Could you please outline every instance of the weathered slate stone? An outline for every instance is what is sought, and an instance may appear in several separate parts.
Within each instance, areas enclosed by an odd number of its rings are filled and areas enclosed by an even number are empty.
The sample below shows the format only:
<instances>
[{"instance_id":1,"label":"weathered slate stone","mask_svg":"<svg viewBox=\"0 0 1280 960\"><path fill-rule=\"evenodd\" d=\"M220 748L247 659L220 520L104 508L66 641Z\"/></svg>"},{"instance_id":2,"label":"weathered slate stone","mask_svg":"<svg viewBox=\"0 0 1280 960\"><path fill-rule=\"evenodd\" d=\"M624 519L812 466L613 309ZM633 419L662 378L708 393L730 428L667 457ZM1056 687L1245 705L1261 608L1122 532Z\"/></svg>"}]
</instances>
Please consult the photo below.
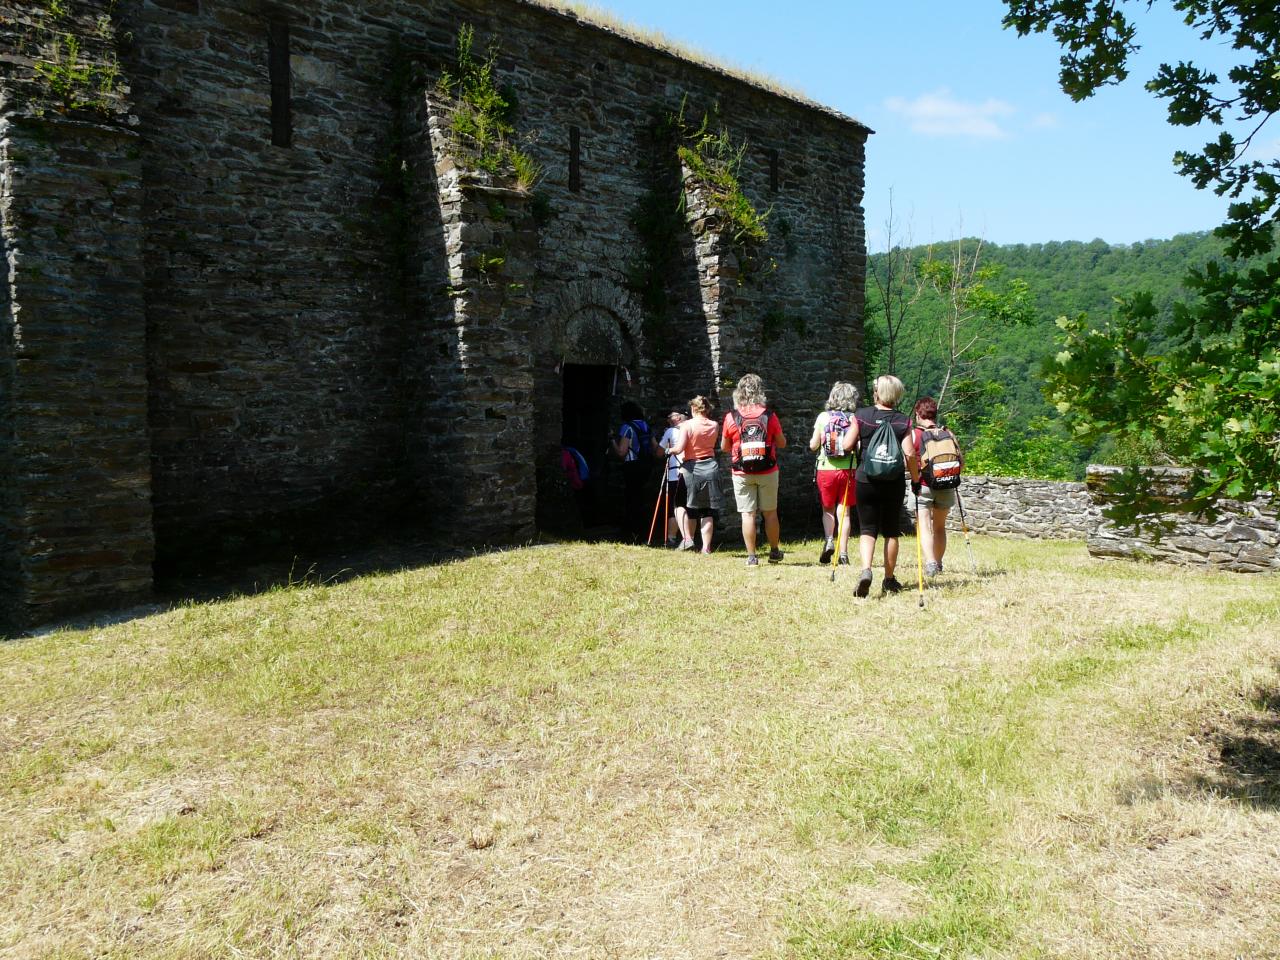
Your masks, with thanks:
<instances>
[{"instance_id":1,"label":"weathered slate stone","mask_svg":"<svg viewBox=\"0 0 1280 960\"><path fill-rule=\"evenodd\" d=\"M474 543L521 540L568 503L558 464L565 361L618 367L617 388L601 399L616 427L619 402L631 397L655 415L700 393L725 403L730 382L751 369L762 374L794 444L782 455L783 516L808 515L812 470L802 440L834 379L862 380L861 325L866 257L862 207L865 126L520 0L281 0L77 1L52 32L43 0L16 0L0 20L0 212L11 279L0 329L0 617L12 624L145 594L152 568L198 567L211 557L363 533L378 523L421 523ZM695 195L670 284L673 341L659 346L647 329L633 279L644 249L632 215L654 183L643 157L651 118L686 101L693 112L716 106L743 152L742 188L779 228L756 256L778 268L753 286L713 207ZM520 103L516 124L526 150L542 168L537 217L528 192L479 174L451 141L450 105L429 98L463 23L503 48L499 72ZM93 79L80 104L61 103L33 67L55 34L76 34ZM276 34L276 141L287 118L290 146L273 146L271 43ZM803 319L773 338L762 335L769 312ZM571 142L579 148L570 189Z\"/></svg>"}]
</instances>

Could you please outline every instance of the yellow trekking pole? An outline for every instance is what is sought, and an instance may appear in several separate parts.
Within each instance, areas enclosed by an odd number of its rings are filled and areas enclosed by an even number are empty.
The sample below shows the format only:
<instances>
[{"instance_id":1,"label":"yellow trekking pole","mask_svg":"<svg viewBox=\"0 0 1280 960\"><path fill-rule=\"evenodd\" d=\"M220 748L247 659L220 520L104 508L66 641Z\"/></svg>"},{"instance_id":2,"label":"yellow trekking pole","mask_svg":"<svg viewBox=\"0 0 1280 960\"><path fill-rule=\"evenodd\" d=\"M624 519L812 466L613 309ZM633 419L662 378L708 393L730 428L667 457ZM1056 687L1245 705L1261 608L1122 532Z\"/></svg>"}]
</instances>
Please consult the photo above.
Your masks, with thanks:
<instances>
[{"instance_id":1,"label":"yellow trekking pole","mask_svg":"<svg viewBox=\"0 0 1280 960\"><path fill-rule=\"evenodd\" d=\"M923 557L921 531L921 520L920 513L919 494L915 493L915 500L916 523L918 566L919 598L918 604L919 608L924 608L925 604L924 598Z\"/></svg>"}]
</instances>

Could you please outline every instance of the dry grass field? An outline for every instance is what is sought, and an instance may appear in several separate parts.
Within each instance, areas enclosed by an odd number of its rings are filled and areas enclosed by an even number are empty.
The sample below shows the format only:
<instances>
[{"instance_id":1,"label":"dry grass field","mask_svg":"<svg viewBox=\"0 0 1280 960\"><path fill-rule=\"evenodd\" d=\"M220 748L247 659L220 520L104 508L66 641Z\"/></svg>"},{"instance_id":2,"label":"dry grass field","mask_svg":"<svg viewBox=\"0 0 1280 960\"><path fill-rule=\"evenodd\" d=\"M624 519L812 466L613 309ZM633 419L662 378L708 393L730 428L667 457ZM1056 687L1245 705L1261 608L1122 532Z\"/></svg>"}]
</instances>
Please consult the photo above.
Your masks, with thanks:
<instances>
[{"instance_id":1,"label":"dry grass field","mask_svg":"<svg viewBox=\"0 0 1280 960\"><path fill-rule=\"evenodd\" d=\"M786 564L747 571L733 551L707 558L607 545L562 545L497 554L329 586L307 585L0 645L0 957L7 958L857 958L1258 958L1280 956L1280 580L1091 561L1082 545L977 540L977 575L959 543L922 612L914 594L854 601L851 574L833 586L813 544L793 545Z\"/></svg>"}]
</instances>

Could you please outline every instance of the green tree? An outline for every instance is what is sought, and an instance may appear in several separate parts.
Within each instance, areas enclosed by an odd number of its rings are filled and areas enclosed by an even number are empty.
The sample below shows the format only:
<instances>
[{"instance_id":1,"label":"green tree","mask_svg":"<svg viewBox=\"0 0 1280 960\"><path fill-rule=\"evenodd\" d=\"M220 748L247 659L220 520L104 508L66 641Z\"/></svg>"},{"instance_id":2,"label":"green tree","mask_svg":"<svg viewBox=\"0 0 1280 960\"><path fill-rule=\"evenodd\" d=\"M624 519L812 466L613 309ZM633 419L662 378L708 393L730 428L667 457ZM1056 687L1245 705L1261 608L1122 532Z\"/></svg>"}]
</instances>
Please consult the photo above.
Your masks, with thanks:
<instances>
[{"instance_id":1,"label":"green tree","mask_svg":"<svg viewBox=\"0 0 1280 960\"><path fill-rule=\"evenodd\" d=\"M983 242L956 240L946 256L935 256L933 251L916 267L920 282L930 288L941 300L943 308L936 324L929 333L936 342L942 370L936 397L939 409L944 415L963 403L980 383L976 375L981 362L990 355L992 338L997 328L1007 325L1025 325L1031 321L1033 310L1029 288L1023 280L1015 279L1004 285L998 283L1001 267L983 262Z\"/></svg>"},{"instance_id":2,"label":"green tree","mask_svg":"<svg viewBox=\"0 0 1280 960\"><path fill-rule=\"evenodd\" d=\"M1199 151L1177 151L1173 162L1198 187L1232 198L1227 221L1217 230L1234 262L1193 269L1184 282L1193 298L1174 306L1168 328L1159 332L1152 297L1145 293L1123 298L1110 321L1092 322L1085 316L1059 319L1063 348L1046 368L1048 393L1084 440L1101 437L1164 450L1176 460L1198 468L1184 509L1203 510L1221 496L1241 497L1280 492L1280 265L1274 256L1280 200L1280 160L1249 158L1249 148L1280 105L1280 20L1273 3L1254 0L1166 0L1204 40L1229 44L1241 61L1223 78L1192 63L1162 64L1145 87L1167 103L1169 123L1180 126L1211 125L1220 132ZM1050 31L1062 47L1060 85L1075 101L1126 78L1128 58L1137 48L1137 27L1123 9L1144 0L1006 0L1005 25L1023 34ZM1122 516L1136 522L1170 508L1133 482ZM1266 256L1261 266L1245 260Z\"/></svg>"}]
</instances>

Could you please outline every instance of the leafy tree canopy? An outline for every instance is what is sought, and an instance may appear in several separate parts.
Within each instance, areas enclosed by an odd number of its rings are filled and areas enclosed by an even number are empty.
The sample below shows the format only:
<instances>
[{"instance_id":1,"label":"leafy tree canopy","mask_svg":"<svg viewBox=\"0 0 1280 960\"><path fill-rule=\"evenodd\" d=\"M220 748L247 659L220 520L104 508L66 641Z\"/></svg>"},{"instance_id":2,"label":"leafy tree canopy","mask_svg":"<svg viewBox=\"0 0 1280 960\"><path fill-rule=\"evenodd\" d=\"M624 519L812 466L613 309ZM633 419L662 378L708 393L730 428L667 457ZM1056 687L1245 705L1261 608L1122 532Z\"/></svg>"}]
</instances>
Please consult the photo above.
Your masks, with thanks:
<instances>
[{"instance_id":1,"label":"leafy tree canopy","mask_svg":"<svg viewBox=\"0 0 1280 960\"><path fill-rule=\"evenodd\" d=\"M1084 439L1106 435L1162 449L1183 464L1199 468L1186 509L1205 509L1219 496L1246 497L1262 492L1280 493L1280 265L1273 256L1280 202L1280 160L1251 157L1248 149L1280 106L1280 19L1273 3L1256 0L1166 0L1205 41L1228 42L1241 61L1223 78L1192 63L1162 64L1146 88L1167 103L1169 122L1178 126L1211 125L1220 132L1199 151L1178 151L1173 162L1197 186L1231 198L1227 221L1215 232L1226 241L1228 255L1243 259L1223 267L1215 262L1191 271L1184 282L1193 298L1176 306L1166 334L1157 340L1154 305L1146 293L1123 298L1111 320L1097 325L1084 316L1062 319L1062 349L1046 371L1049 395ZM1128 57L1138 48L1138 27L1125 10L1153 6L1157 0L1006 0L1005 25L1023 34L1050 31L1062 47L1060 86L1079 101L1126 77ZM1169 507L1139 493L1126 505L1134 521Z\"/></svg>"}]
</instances>

